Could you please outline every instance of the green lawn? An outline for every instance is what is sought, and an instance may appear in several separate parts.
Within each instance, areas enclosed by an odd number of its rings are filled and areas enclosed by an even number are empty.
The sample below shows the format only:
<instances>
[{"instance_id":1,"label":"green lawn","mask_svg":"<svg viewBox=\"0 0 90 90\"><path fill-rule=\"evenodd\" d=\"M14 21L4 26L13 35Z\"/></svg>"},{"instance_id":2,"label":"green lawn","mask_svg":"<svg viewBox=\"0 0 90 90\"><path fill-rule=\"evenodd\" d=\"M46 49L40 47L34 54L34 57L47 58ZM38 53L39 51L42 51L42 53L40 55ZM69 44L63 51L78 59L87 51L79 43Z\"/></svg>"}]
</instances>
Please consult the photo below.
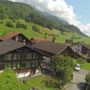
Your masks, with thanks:
<instances>
[{"instance_id":1,"label":"green lawn","mask_svg":"<svg viewBox=\"0 0 90 90\"><path fill-rule=\"evenodd\" d=\"M86 63L82 63L81 66L81 68L88 70L90 70L90 63L84 62Z\"/></svg>"},{"instance_id":2,"label":"green lawn","mask_svg":"<svg viewBox=\"0 0 90 90\"><path fill-rule=\"evenodd\" d=\"M49 76L41 75L43 76L39 76L31 78L31 80L28 80L27 83L31 89L31 87L33 87L37 88L41 90L56 90L58 89L54 87L55 85L55 82L59 82L57 80ZM45 82L49 80L52 80L54 82L53 85L47 86L46 86Z\"/></svg>"}]
</instances>

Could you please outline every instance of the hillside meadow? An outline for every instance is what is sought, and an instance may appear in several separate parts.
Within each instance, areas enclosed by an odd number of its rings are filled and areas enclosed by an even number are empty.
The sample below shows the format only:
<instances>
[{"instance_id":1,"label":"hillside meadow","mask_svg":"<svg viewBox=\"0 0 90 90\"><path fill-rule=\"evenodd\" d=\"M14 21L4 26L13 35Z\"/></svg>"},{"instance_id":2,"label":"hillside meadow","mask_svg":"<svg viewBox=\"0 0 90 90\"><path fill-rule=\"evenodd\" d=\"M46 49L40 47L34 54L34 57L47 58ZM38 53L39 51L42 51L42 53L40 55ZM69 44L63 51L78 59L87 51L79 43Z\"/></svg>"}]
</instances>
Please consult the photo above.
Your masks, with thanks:
<instances>
[{"instance_id":1,"label":"hillside meadow","mask_svg":"<svg viewBox=\"0 0 90 90\"><path fill-rule=\"evenodd\" d=\"M13 21L7 18L8 19L0 20L0 36L1 36L9 32L19 32L23 33L26 37L30 39L31 38L35 38L33 37L40 38L45 38L49 40L52 40L53 36L56 38L56 42L61 43L65 43L65 40L68 39L73 39L74 42L84 42L88 44L90 44L90 38L86 36L80 35L78 33L74 32L62 32L56 29L52 29L52 30L41 26L33 23L31 22L32 23L28 22L24 21L26 20L21 19L15 20ZM27 29L20 28L16 28L16 23L19 22L25 24L27 27ZM6 22L11 22L13 25L13 27L10 27L6 26ZM32 29L33 26L36 26L38 28L39 32Z\"/></svg>"}]
</instances>

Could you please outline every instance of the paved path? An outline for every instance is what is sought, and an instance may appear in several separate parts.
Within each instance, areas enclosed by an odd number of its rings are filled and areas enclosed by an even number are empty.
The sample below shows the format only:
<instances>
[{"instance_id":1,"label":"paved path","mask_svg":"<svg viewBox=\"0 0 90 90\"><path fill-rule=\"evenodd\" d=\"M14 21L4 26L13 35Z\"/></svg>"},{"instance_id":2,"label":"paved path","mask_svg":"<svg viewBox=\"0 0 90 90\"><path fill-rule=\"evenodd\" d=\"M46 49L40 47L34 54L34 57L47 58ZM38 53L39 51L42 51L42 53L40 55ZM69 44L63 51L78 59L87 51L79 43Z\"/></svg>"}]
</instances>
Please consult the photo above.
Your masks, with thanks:
<instances>
[{"instance_id":1,"label":"paved path","mask_svg":"<svg viewBox=\"0 0 90 90\"><path fill-rule=\"evenodd\" d=\"M83 84L85 81L85 75L90 71L84 70L83 69L78 72L74 72L73 77L73 79L71 83L66 86L64 90L83 90Z\"/></svg>"}]
</instances>

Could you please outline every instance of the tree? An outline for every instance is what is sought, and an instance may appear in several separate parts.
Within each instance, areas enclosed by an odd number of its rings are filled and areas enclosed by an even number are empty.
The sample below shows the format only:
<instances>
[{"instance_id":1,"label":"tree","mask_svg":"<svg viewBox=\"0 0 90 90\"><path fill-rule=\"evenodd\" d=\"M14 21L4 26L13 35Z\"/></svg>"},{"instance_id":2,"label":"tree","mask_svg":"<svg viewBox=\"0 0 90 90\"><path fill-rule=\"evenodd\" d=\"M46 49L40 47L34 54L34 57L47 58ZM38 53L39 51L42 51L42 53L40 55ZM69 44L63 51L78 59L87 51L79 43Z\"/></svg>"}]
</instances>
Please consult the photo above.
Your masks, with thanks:
<instances>
[{"instance_id":1,"label":"tree","mask_svg":"<svg viewBox=\"0 0 90 90\"><path fill-rule=\"evenodd\" d=\"M87 74L86 75L86 79L85 77L86 83L90 84L90 73L89 73Z\"/></svg>"},{"instance_id":2,"label":"tree","mask_svg":"<svg viewBox=\"0 0 90 90\"><path fill-rule=\"evenodd\" d=\"M89 73L87 74L86 75L86 79L85 77L86 82L88 85L86 90L90 90L90 73Z\"/></svg>"},{"instance_id":3,"label":"tree","mask_svg":"<svg viewBox=\"0 0 90 90\"><path fill-rule=\"evenodd\" d=\"M3 73L0 73L0 90L29 90L28 87L29 86L27 86L22 82L16 78L16 75L14 71L10 69L6 69Z\"/></svg>"},{"instance_id":4,"label":"tree","mask_svg":"<svg viewBox=\"0 0 90 90\"><path fill-rule=\"evenodd\" d=\"M72 80L73 72L73 65L74 67L73 59L69 57L62 56L56 55L58 56L54 56L51 60L51 67L53 71L54 72L55 72L57 77L61 80L62 80L63 84L65 84L71 81Z\"/></svg>"}]
</instances>

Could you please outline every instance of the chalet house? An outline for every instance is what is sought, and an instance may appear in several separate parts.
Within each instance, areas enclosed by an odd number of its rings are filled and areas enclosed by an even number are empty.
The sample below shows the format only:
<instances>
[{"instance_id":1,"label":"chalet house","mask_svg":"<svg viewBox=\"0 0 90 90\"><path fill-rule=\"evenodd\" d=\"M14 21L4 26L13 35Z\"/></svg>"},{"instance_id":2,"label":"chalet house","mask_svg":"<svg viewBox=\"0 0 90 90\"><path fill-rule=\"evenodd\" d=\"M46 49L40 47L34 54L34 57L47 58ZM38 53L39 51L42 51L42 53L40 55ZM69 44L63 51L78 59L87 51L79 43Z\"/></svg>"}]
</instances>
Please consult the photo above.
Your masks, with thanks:
<instances>
[{"instance_id":1,"label":"chalet house","mask_svg":"<svg viewBox=\"0 0 90 90\"><path fill-rule=\"evenodd\" d=\"M0 71L1 71L6 68L9 67L13 68L17 74L18 77L21 77L30 75L34 75L36 73L39 66L40 59L41 61L42 59L42 55L35 50L30 47L31 46L24 45L24 44L11 39L10 39L0 42Z\"/></svg>"},{"instance_id":2,"label":"chalet house","mask_svg":"<svg viewBox=\"0 0 90 90\"><path fill-rule=\"evenodd\" d=\"M74 52L77 53L83 57L86 58L88 57L88 48L84 45L80 43L73 43L75 44L71 44L71 47Z\"/></svg>"},{"instance_id":3,"label":"chalet house","mask_svg":"<svg viewBox=\"0 0 90 90\"><path fill-rule=\"evenodd\" d=\"M50 64L50 58L56 55L61 55L75 57L80 57L80 55L76 53L72 50L68 44L64 44L56 43L48 41L49 42L41 42L34 45L33 46L34 49L37 50L43 55L42 68L46 68L49 69L50 67L49 68Z\"/></svg>"},{"instance_id":4,"label":"chalet house","mask_svg":"<svg viewBox=\"0 0 90 90\"><path fill-rule=\"evenodd\" d=\"M51 57L55 55L63 54L67 56L69 56L73 53L72 49L69 47L70 46L66 44L54 43L50 41L45 41L47 42L41 42L34 45L33 44L33 48L37 50L43 54L44 56ZM71 54L70 55L70 53L71 53Z\"/></svg>"},{"instance_id":5,"label":"chalet house","mask_svg":"<svg viewBox=\"0 0 90 90\"><path fill-rule=\"evenodd\" d=\"M89 61L90 63L90 45L88 45L84 44L84 45L87 49L87 54L88 54L87 58Z\"/></svg>"},{"instance_id":6,"label":"chalet house","mask_svg":"<svg viewBox=\"0 0 90 90\"><path fill-rule=\"evenodd\" d=\"M10 32L0 37L0 41L8 40L9 39L13 39L13 40L21 42L25 44L30 44L30 43L29 39L22 34L23 33L15 32Z\"/></svg>"}]
</instances>

